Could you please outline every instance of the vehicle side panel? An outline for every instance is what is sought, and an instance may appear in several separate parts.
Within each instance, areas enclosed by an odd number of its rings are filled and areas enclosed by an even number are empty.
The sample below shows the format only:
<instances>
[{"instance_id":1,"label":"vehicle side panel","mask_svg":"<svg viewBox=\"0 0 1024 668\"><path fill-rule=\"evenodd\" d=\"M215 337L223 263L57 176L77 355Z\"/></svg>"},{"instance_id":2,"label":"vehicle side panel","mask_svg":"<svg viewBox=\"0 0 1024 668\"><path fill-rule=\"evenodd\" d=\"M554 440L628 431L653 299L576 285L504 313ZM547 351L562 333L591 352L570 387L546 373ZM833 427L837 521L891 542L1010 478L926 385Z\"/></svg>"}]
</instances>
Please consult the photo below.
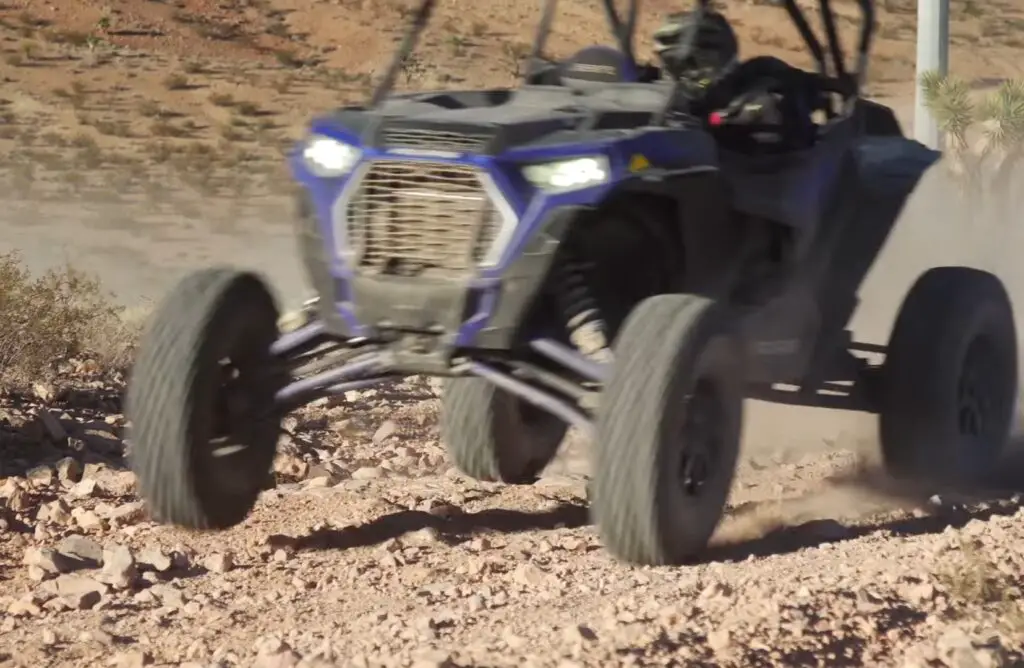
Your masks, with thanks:
<instances>
[{"instance_id":1,"label":"vehicle side panel","mask_svg":"<svg viewBox=\"0 0 1024 668\"><path fill-rule=\"evenodd\" d=\"M848 157L855 130L853 121L843 120L824 132L814 146L805 151L797 151L776 155L750 155L722 150L721 159L722 169L734 192L734 205L738 211L792 227L802 232L812 233L832 199L842 163Z\"/></svg>"}]
</instances>

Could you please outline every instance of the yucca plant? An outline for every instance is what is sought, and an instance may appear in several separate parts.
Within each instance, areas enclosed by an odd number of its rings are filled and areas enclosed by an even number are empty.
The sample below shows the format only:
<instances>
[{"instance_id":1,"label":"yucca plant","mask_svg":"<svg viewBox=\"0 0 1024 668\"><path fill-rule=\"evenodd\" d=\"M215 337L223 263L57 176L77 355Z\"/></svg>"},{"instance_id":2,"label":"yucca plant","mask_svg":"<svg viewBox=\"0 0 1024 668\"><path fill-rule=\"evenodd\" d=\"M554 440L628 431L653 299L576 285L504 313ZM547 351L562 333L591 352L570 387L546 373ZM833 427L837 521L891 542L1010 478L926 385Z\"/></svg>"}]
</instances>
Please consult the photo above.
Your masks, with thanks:
<instances>
[{"instance_id":1,"label":"yucca plant","mask_svg":"<svg viewBox=\"0 0 1024 668\"><path fill-rule=\"evenodd\" d=\"M961 179L965 192L971 192L978 184L978 169L980 164L976 156L970 149L967 133L976 120L976 107L971 97L967 84L961 80L944 76L934 71L925 73L921 79L922 91L925 105L933 115L942 133L943 143L942 149L947 157L947 164L950 170Z\"/></svg>"},{"instance_id":2,"label":"yucca plant","mask_svg":"<svg viewBox=\"0 0 1024 668\"><path fill-rule=\"evenodd\" d=\"M992 176L991 189L998 193L1005 193L1010 183L1011 177L1024 155L1024 82L1017 80L1007 80L994 93L985 99L979 109L980 120L984 123L984 150L990 153L994 152L999 161Z\"/></svg>"},{"instance_id":3,"label":"yucca plant","mask_svg":"<svg viewBox=\"0 0 1024 668\"><path fill-rule=\"evenodd\" d=\"M962 192L975 204L983 199L1003 209L1010 206L1010 184L1012 176L1024 156L1024 82L1017 80L1005 80L996 90L978 101L972 96L968 84L960 79L928 71L921 80L925 104L934 116L943 134L947 166L960 182Z\"/></svg>"}]
</instances>

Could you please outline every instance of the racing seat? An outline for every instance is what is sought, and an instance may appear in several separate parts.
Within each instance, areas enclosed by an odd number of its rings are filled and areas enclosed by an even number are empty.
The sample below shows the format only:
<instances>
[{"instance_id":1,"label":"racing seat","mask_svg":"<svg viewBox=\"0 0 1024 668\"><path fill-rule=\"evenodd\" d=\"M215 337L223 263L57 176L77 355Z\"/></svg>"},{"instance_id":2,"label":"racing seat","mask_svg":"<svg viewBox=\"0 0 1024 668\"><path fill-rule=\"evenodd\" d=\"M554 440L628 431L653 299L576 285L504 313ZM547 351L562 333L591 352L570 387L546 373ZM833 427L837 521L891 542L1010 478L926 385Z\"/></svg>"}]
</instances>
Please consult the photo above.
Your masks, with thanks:
<instances>
[{"instance_id":1,"label":"racing seat","mask_svg":"<svg viewBox=\"0 0 1024 668\"><path fill-rule=\"evenodd\" d=\"M636 66L628 56L616 48L597 45L583 48L571 57L560 64L560 84L578 90L586 90L604 87L609 84L632 82L637 82L639 78Z\"/></svg>"},{"instance_id":2,"label":"racing seat","mask_svg":"<svg viewBox=\"0 0 1024 668\"><path fill-rule=\"evenodd\" d=\"M630 57L617 48L599 45L585 47L569 58L557 63L546 61L535 63L528 78L529 84L563 86L582 92L599 90L611 84L648 82L656 79L658 72L656 68L636 64Z\"/></svg>"}]
</instances>

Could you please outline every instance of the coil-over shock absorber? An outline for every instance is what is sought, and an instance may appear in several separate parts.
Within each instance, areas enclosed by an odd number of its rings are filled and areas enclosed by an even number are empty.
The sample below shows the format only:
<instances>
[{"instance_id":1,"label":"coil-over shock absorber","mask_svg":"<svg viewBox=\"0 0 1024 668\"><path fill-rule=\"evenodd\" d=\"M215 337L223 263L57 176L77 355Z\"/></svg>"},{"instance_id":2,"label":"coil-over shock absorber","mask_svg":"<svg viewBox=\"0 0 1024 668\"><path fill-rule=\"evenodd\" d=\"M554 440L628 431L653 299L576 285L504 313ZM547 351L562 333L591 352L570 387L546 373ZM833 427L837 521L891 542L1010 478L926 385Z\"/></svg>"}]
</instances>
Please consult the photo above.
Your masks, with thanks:
<instances>
[{"instance_id":1,"label":"coil-over shock absorber","mask_svg":"<svg viewBox=\"0 0 1024 668\"><path fill-rule=\"evenodd\" d=\"M598 361L610 362L612 357L607 334L607 327L600 313L599 305L590 288L588 277L592 264L584 260L572 251L567 251L556 267L556 295L572 344L584 354Z\"/></svg>"}]
</instances>

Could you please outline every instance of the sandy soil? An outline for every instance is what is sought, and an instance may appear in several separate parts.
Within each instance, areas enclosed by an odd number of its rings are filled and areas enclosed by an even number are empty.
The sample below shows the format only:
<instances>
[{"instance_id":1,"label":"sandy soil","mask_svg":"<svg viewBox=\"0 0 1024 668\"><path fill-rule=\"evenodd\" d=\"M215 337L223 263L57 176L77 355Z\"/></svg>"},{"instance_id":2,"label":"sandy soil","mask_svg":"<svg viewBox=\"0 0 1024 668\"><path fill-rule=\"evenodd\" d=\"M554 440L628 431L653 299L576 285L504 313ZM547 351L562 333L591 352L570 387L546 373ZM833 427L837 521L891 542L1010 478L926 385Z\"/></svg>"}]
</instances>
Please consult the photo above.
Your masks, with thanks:
<instances>
[{"instance_id":1,"label":"sandy soil","mask_svg":"<svg viewBox=\"0 0 1024 668\"><path fill-rule=\"evenodd\" d=\"M313 405L291 420L276 468L278 483L243 525L217 535L188 533L149 522L124 463L118 386L3 406L0 423L0 666L451 666L767 665L1024 666L1022 486L1011 468L1001 489L975 495L898 491L863 465L875 445L873 417L748 403L744 458L727 520L702 563L680 568L628 568L608 558L586 520L586 444L575 436L536 487L502 487L470 481L451 470L437 432L437 397L420 383L357 393L348 403ZM217 261L252 266L270 274L286 303L300 299L304 290L291 236L288 191L281 155L310 114L362 96L384 64L409 3L398 0L125 0L121 2L0 0L0 179L5 189L0 251L18 250L36 270L66 261L93 272L126 304L155 299L185 271ZM961 208L938 169L919 190L867 282L853 328L864 340L883 340L905 289L923 268L939 263L967 263L999 270L1016 294L1024 285L1012 251L1020 241L1005 221L978 221ZM510 81L536 15L535 2L446 0L427 43L401 80L408 87ZM1021 3L954 1L952 69L980 87L1019 74ZM880 2L878 45L870 73L872 93L894 104L908 123L913 56L913 2ZM767 2L729 2L747 54L775 53L805 64L792 29ZM556 53L605 37L596 3L564 2ZM644 35L676 2L645 0ZM837 11L852 17L853 4L841 1Z\"/></svg>"}]
</instances>

